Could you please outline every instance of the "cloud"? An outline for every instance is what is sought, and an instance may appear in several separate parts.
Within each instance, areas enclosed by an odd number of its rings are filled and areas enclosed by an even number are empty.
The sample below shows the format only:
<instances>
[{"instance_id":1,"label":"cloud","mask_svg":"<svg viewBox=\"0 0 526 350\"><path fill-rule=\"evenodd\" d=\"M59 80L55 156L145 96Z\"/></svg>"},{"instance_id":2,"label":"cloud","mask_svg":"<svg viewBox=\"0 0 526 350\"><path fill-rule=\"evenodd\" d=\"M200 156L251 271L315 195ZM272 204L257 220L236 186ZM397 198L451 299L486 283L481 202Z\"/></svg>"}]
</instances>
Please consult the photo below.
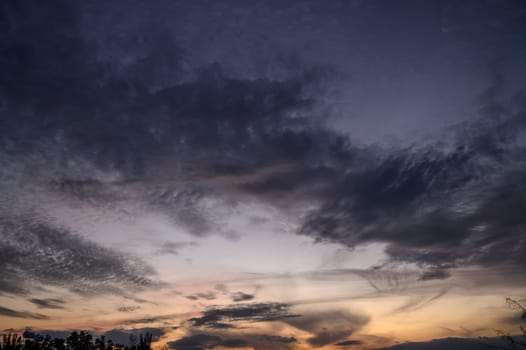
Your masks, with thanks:
<instances>
[{"instance_id":1,"label":"cloud","mask_svg":"<svg viewBox=\"0 0 526 350\"><path fill-rule=\"evenodd\" d=\"M298 341L292 337L285 337L262 334L250 334L245 333L241 334L220 334L222 335L197 333L167 343L168 347L175 350L197 350L212 349L217 347L232 348L245 347L266 348L270 348L278 350L285 349L293 349L292 345Z\"/></svg>"},{"instance_id":2,"label":"cloud","mask_svg":"<svg viewBox=\"0 0 526 350\"><path fill-rule=\"evenodd\" d=\"M0 220L0 235L2 239L0 243L0 266L5 273L2 278L7 278L2 284L2 292L28 293L34 283L62 287L81 294L106 293L117 293L123 295L131 291L136 291L151 287L156 283L153 278L156 273L153 269L139 260L89 241L60 228L52 227L47 224L29 220L21 220L16 224L4 218ZM58 307L60 303L53 299L32 299L32 302L42 307Z\"/></svg>"},{"instance_id":3,"label":"cloud","mask_svg":"<svg viewBox=\"0 0 526 350\"><path fill-rule=\"evenodd\" d=\"M36 187L31 193L44 193L38 200L45 207L51 202L66 206L69 201L91 208L127 203L141 210L163 213L177 225L196 235L218 232L224 234L217 222L224 216L218 209L235 207L236 201L228 190L232 187L257 192L281 175L268 170L287 167L294 170L287 177L302 172L312 172L313 183L333 174L325 163L336 162L346 154L341 137L336 137L311 117L311 110L315 103L312 89L324 76L323 70L298 67L296 74L280 79L245 79L229 76L217 62L201 67L184 79L177 76L183 54L166 30L151 29L142 34L139 42L135 33L125 32L114 42L105 35L94 39L81 29L90 11L84 13L77 3L55 0L50 8L37 4L8 2L0 9L8 20L0 46L0 64L7 73L0 81L0 96L7 106L1 110L0 153L11 168L8 173L16 173L20 181ZM176 254L182 245L168 241L159 251L163 254ZM22 196L27 191L21 188L3 199L7 202ZM0 178L2 186L13 189L12 176ZM41 28L36 35L28 35L34 28Z\"/></svg>"},{"instance_id":4,"label":"cloud","mask_svg":"<svg viewBox=\"0 0 526 350\"><path fill-rule=\"evenodd\" d=\"M214 288L218 291L222 293L226 293L228 292L228 288L226 284L219 283L221 284L216 284L216 286Z\"/></svg>"},{"instance_id":5,"label":"cloud","mask_svg":"<svg viewBox=\"0 0 526 350\"><path fill-rule=\"evenodd\" d=\"M215 300L217 297L216 293L212 292L207 292L205 293L197 293L189 295L186 296L187 299L192 300L200 300L198 299L207 300Z\"/></svg>"},{"instance_id":6,"label":"cloud","mask_svg":"<svg viewBox=\"0 0 526 350\"><path fill-rule=\"evenodd\" d=\"M359 330L369 322L370 318L366 315L354 313L344 310L322 310L324 311L305 313L298 317L286 319L285 322L301 330L309 332L312 336L306 340L313 347L320 347L338 342L350 336L355 332Z\"/></svg>"},{"instance_id":7,"label":"cloud","mask_svg":"<svg viewBox=\"0 0 526 350\"><path fill-rule=\"evenodd\" d=\"M231 297L232 301L236 302L249 301L253 299L254 299L254 295L245 293L243 292L236 292L231 295Z\"/></svg>"},{"instance_id":8,"label":"cloud","mask_svg":"<svg viewBox=\"0 0 526 350\"><path fill-rule=\"evenodd\" d=\"M356 340L348 340L346 341L340 342L333 345L335 345L341 347L353 346L358 345L362 345L363 343L362 341Z\"/></svg>"},{"instance_id":9,"label":"cloud","mask_svg":"<svg viewBox=\"0 0 526 350\"><path fill-rule=\"evenodd\" d=\"M172 315L166 315L162 316L145 317L130 319L122 321L122 324L126 325L145 324L155 323L176 318L176 316Z\"/></svg>"},{"instance_id":10,"label":"cloud","mask_svg":"<svg viewBox=\"0 0 526 350\"><path fill-rule=\"evenodd\" d=\"M126 313L133 312L141 308L138 306L120 306L122 307L118 307L117 310L118 311L122 313Z\"/></svg>"},{"instance_id":11,"label":"cloud","mask_svg":"<svg viewBox=\"0 0 526 350\"><path fill-rule=\"evenodd\" d=\"M420 278L423 281L433 280L438 279L440 280L449 278L451 276L450 275L447 271L438 269L433 270L424 271Z\"/></svg>"},{"instance_id":12,"label":"cloud","mask_svg":"<svg viewBox=\"0 0 526 350\"><path fill-rule=\"evenodd\" d=\"M5 316L3 317L21 318L30 319L41 320L45 320L49 319L49 317L45 315L37 313L33 313L24 311L18 311L4 307L0 307L0 315Z\"/></svg>"},{"instance_id":13,"label":"cloud","mask_svg":"<svg viewBox=\"0 0 526 350\"><path fill-rule=\"evenodd\" d=\"M64 303L65 305L65 301L60 299L51 298L45 299L32 298L28 300L39 308L58 309L63 309L65 308Z\"/></svg>"},{"instance_id":14,"label":"cloud","mask_svg":"<svg viewBox=\"0 0 526 350\"><path fill-rule=\"evenodd\" d=\"M374 242L387 243L386 251L392 262L413 263L430 270L421 278L446 278L446 269L455 267L479 265L490 267L497 265L510 265L518 267L524 263L526 247L522 240L526 225L518 209L526 206L526 188L518 179L525 175L526 164L521 156L525 150L523 134L526 130L522 108L499 119L483 119L457 127L453 135L444 141L385 152L376 161L371 159L356 170L350 168L346 177L336 184L321 206L308 215L300 230L301 234L310 236L321 242L335 242L351 247Z\"/></svg>"},{"instance_id":15,"label":"cloud","mask_svg":"<svg viewBox=\"0 0 526 350\"><path fill-rule=\"evenodd\" d=\"M272 335L263 335L264 338L270 340L268 341L274 342L288 344L296 343L297 341L298 340L294 337L287 337Z\"/></svg>"},{"instance_id":16,"label":"cloud","mask_svg":"<svg viewBox=\"0 0 526 350\"><path fill-rule=\"evenodd\" d=\"M198 244L195 242L174 242L168 241L163 243L162 243L159 249L158 248L157 254L161 254L162 255L167 254L174 255L178 255L180 250L181 249L192 246L196 246Z\"/></svg>"},{"instance_id":17,"label":"cloud","mask_svg":"<svg viewBox=\"0 0 526 350\"><path fill-rule=\"evenodd\" d=\"M357 314L344 310L336 310L310 311L300 314L291 314L287 304L260 304L238 305L217 309L206 310L201 317L190 319L192 327L189 331L194 332L206 328L208 333L199 333L182 339L179 343L175 342L169 345L175 349L187 349L182 346L188 346L188 349L197 348L212 348L218 346L226 346L223 339L234 339L230 344L242 344L253 346L269 343L280 344L284 349L298 342L295 337L255 334L249 336L245 333L240 334L236 333L237 323L250 322L282 322L311 334L307 341L311 347L320 347L341 341L359 330L369 322L369 317L362 314Z\"/></svg>"},{"instance_id":18,"label":"cloud","mask_svg":"<svg viewBox=\"0 0 526 350\"><path fill-rule=\"evenodd\" d=\"M408 300L403 304L391 312L392 314L401 312L405 312L414 311L422 308L426 306L432 302L444 296L447 292L449 288L445 288L432 295L428 296L424 295L416 295L410 296Z\"/></svg>"},{"instance_id":19,"label":"cloud","mask_svg":"<svg viewBox=\"0 0 526 350\"><path fill-rule=\"evenodd\" d=\"M220 328L218 329L232 328L236 327L230 323L239 322L265 322L274 321L291 318L296 316L289 313L289 305L280 303L259 303L253 304L238 305L222 308L211 309L204 311L202 316L190 319L193 327Z\"/></svg>"}]
</instances>

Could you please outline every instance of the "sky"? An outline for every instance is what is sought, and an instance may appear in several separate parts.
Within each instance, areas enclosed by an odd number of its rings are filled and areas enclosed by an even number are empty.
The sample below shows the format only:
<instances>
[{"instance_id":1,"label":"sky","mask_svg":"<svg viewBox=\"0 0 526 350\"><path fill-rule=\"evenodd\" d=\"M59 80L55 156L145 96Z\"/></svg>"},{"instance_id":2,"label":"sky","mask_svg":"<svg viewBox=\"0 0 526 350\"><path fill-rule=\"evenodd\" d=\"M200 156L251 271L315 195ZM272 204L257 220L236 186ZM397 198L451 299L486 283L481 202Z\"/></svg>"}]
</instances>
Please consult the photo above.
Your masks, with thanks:
<instances>
[{"instance_id":1,"label":"sky","mask_svg":"<svg viewBox=\"0 0 526 350\"><path fill-rule=\"evenodd\" d=\"M469 348L479 336L496 336L496 329L517 332L516 312L505 303L506 296L524 303L526 299L526 55L526 3L518 0L439 1L315 0L293 1L261 0L83 0L3 0L0 11L0 330L62 335L81 328L126 343L131 333L152 332L156 345L175 350L234 349L413 349L406 342L418 342L418 349Z\"/></svg>"}]
</instances>

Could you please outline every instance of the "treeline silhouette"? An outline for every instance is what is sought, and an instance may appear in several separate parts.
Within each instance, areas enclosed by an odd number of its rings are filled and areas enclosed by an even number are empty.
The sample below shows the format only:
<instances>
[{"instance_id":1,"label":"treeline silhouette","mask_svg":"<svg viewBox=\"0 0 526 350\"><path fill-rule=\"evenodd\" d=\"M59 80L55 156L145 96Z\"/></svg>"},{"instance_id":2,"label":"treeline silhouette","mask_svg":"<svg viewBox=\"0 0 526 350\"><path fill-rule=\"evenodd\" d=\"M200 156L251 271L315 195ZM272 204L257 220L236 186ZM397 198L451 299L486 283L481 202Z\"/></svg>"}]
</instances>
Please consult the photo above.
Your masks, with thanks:
<instances>
[{"instance_id":1,"label":"treeline silhouette","mask_svg":"<svg viewBox=\"0 0 526 350\"><path fill-rule=\"evenodd\" d=\"M26 332L22 337L17 334L4 334L0 343L0 350L151 350L152 333L139 334L138 338L134 336L130 336L130 345L125 345L113 343L111 339L106 340L105 336L95 337L86 331L77 332L73 331L66 339L57 337L53 338L49 335L32 335L29 338Z\"/></svg>"}]
</instances>

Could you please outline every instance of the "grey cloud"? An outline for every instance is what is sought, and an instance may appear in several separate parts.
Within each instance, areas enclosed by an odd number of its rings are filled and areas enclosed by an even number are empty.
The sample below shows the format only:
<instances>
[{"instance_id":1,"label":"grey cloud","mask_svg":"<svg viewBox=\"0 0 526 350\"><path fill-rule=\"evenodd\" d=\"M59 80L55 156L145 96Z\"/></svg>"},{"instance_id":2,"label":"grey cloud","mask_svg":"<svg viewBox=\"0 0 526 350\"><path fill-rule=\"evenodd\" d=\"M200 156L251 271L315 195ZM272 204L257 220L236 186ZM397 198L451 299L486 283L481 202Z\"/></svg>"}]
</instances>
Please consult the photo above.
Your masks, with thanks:
<instances>
[{"instance_id":1,"label":"grey cloud","mask_svg":"<svg viewBox=\"0 0 526 350\"><path fill-rule=\"evenodd\" d=\"M353 313L345 310L327 310L323 311L303 314L301 316L284 320L287 323L299 329L309 332L312 336L306 340L313 347L320 347L340 341L352 335L354 332L359 330L369 322L369 316L357 313Z\"/></svg>"},{"instance_id":2,"label":"grey cloud","mask_svg":"<svg viewBox=\"0 0 526 350\"><path fill-rule=\"evenodd\" d=\"M228 292L228 288L227 285L223 284L217 284L215 287L215 289L222 293L226 293Z\"/></svg>"},{"instance_id":3,"label":"grey cloud","mask_svg":"<svg viewBox=\"0 0 526 350\"><path fill-rule=\"evenodd\" d=\"M471 265L493 266L497 264L518 266L524 262L525 250L522 238L526 226L519 213L521 208L526 207L526 189L519 180L524 174L526 166L521 155L525 151L521 134L526 128L523 116L524 111L520 109L501 118L485 119L459 127L450 141L438 142L431 145L395 150L357 171L350 170L346 178L336 185L321 207L310 214L299 232L321 241L337 242L351 247L368 242L384 242L388 244L386 251L393 261L414 263L430 269L422 278L446 278L448 268Z\"/></svg>"},{"instance_id":4,"label":"grey cloud","mask_svg":"<svg viewBox=\"0 0 526 350\"><path fill-rule=\"evenodd\" d=\"M141 308L138 306L122 306L117 308L117 311L124 313L134 312L135 311Z\"/></svg>"},{"instance_id":5,"label":"grey cloud","mask_svg":"<svg viewBox=\"0 0 526 350\"><path fill-rule=\"evenodd\" d=\"M3 218L0 225L0 235L3 239L0 243L0 265L10 279L5 284L19 286L19 291L30 292L31 284L37 282L42 284L63 287L82 294L111 293L118 293L123 295L132 290L136 291L150 287L156 283L154 279L155 271L141 261L127 256L89 241L60 228L52 227L44 223L25 221L21 221L15 224ZM33 302L43 306L58 305L56 301L33 299Z\"/></svg>"},{"instance_id":6,"label":"grey cloud","mask_svg":"<svg viewBox=\"0 0 526 350\"><path fill-rule=\"evenodd\" d=\"M402 312L408 312L417 310L423 308L432 302L440 298L446 294L449 289L445 288L430 296L422 295L417 295L409 297L407 301L391 312L392 314Z\"/></svg>"},{"instance_id":7,"label":"grey cloud","mask_svg":"<svg viewBox=\"0 0 526 350\"><path fill-rule=\"evenodd\" d=\"M354 274L366 279L370 286L379 292L393 292L406 290L412 288L414 288L419 280L419 274L415 271L402 271L384 266L375 269L359 270L354 269L348 270L339 270L333 271L333 274L339 275Z\"/></svg>"},{"instance_id":8,"label":"grey cloud","mask_svg":"<svg viewBox=\"0 0 526 350\"><path fill-rule=\"evenodd\" d=\"M424 271L420 278L423 281L438 279L440 280L449 278L451 275L447 271L438 269L433 270Z\"/></svg>"},{"instance_id":9,"label":"grey cloud","mask_svg":"<svg viewBox=\"0 0 526 350\"><path fill-rule=\"evenodd\" d=\"M8 1L1 8L2 16L10 19L3 34L0 63L8 74L0 80L0 94L6 102L6 109L1 109L0 149L22 168L18 170L40 186L47 181L47 189L60 196L66 195L89 204L107 203L128 199L139 202L148 210L163 212L190 232L200 236L218 228L203 202L226 195L216 188L227 187L219 178L258 174L259 170L285 165L312 172L312 182L322 183L321 179L335 173L326 164L339 162L348 155L342 138L322 127L312 117L314 87L324 76L324 69L298 67L296 74L280 79L245 79L230 76L216 63L201 67L190 79L182 80L177 77L181 54L166 31L153 29L137 38L136 33L124 33L117 43L88 40L82 27L90 13L77 3L55 0L52 6ZM246 190L256 192L265 187L283 189L282 185L275 186L273 178L283 176L270 174L268 179L250 179L251 184L237 183ZM102 179L101 174L112 173L117 180ZM177 247L166 246L162 252L175 253ZM134 64L120 62L122 56L130 57ZM32 157L37 153L40 160L38 167ZM151 76L172 78L161 82ZM35 166L47 171L31 171ZM154 72L160 66L164 74ZM123 50L129 54L115 54Z\"/></svg>"},{"instance_id":10,"label":"grey cloud","mask_svg":"<svg viewBox=\"0 0 526 350\"><path fill-rule=\"evenodd\" d=\"M292 337L285 337L262 334L249 334L251 333L232 334L198 333L196 334L192 334L177 340L167 343L168 347L175 350L197 350L212 349L218 347L234 348L243 347L270 348L278 350L292 349L292 345L298 341Z\"/></svg>"},{"instance_id":11,"label":"grey cloud","mask_svg":"<svg viewBox=\"0 0 526 350\"><path fill-rule=\"evenodd\" d=\"M0 306L0 315L5 316L3 317L21 318L30 319L41 320L45 320L49 319L49 317L45 315L37 313L33 313L24 311L17 311L9 308L3 307Z\"/></svg>"},{"instance_id":12,"label":"grey cloud","mask_svg":"<svg viewBox=\"0 0 526 350\"><path fill-rule=\"evenodd\" d=\"M190 319L194 327L220 328L232 328L236 326L230 323L249 321L247 322L262 322L277 321L290 318L297 317L297 315L290 314L289 305L280 303L259 303L253 304L238 305L222 308L211 309L204 311L202 316Z\"/></svg>"},{"instance_id":13,"label":"grey cloud","mask_svg":"<svg viewBox=\"0 0 526 350\"><path fill-rule=\"evenodd\" d=\"M34 304L38 307L40 308L57 309L64 309L65 307L66 302L64 300L52 298L44 299L34 298L32 298L28 300Z\"/></svg>"},{"instance_id":14,"label":"grey cloud","mask_svg":"<svg viewBox=\"0 0 526 350\"><path fill-rule=\"evenodd\" d=\"M232 301L237 302L248 301L254 299L254 295L245 293L243 292L236 292L231 295L231 297Z\"/></svg>"},{"instance_id":15,"label":"grey cloud","mask_svg":"<svg viewBox=\"0 0 526 350\"><path fill-rule=\"evenodd\" d=\"M33 104L35 115L8 117L5 130L15 127L20 120L36 127L46 119L47 127L43 127L31 142L54 137L59 132L68 147L89 157L93 154L95 163L105 167L111 164L125 171L140 175L149 156L168 154L174 147L185 154L189 148L231 150L240 142L252 148L257 144L253 141L272 141L272 135L269 131L287 120L285 111L311 104L310 100L302 95L302 86L305 80L313 79L313 75L289 81L250 80L228 79L217 63L204 67L194 82L181 82L176 79L167 86L151 90L145 77L151 77L152 73L136 79L128 74L116 74L116 69L110 70L97 52L109 52L103 48L90 47L80 27L82 21L81 10L76 3L55 0L53 6L47 7L36 4L16 4L10 0L2 8L3 15L10 19L3 43L3 64L7 71L22 73L6 77L0 82L7 99L14 101L34 101L28 98L34 94L36 101L42 101L42 105ZM144 57L139 60L146 70L154 70L158 65L148 61L165 58L177 66L179 54L170 54L166 47L176 46L167 37L166 31L149 30L141 39L152 42L142 49L136 44L130 45L128 49L139 49ZM5 135L4 141L10 140L10 149L21 151L24 130L20 128L18 133ZM278 133L274 137L276 149L295 152ZM42 29L36 35L27 35L28 30L39 25ZM119 137L113 131L118 127L128 138ZM42 42L52 43L58 50L49 50ZM57 67L52 63L61 58L64 65ZM127 119L118 117L118 113L128 113ZM70 116L73 112L80 112L73 121ZM297 124L297 120L289 119L289 123ZM178 114L177 119L169 116L174 113ZM134 33L127 33L131 39ZM145 40L144 36L153 36ZM12 108L17 111L14 102Z\"/></svg>"},{"instance_id":16,"label":"grey cloud","mask_svg":"<svg viewBox=\"0 0 526 350\"><path fill-rule=\"evenodd\" d=\"M178 255L181 249L197 245L197 243L195 242L178 242L166 241L168 242L163 242L157 252L159 254L165 254Z\"/></svg>"},{"instance_id":17,"label":"grey cloud","mask_svg":"<svg viewBox=\"0 0 526 350\"><path fill-rule=\"evenodd\" d=\"M174 317L173 315L169 315L167 316L146 317L124 320L122 323L126 325L145 324L147 324L159 322L171 319L175 318Z\"/></svg>"},{"instance_id":18,"label":"grey cloud","mask_svg":"<svg viewBox=\"0 0 526 350\"><path fill-rule=\"evenodd\" d=\"M362 345L364 343L358 340L348 340L346 341L340 342L333 345L335 345L341 347L354 346L358 345Z\"/></svg>"},{"instance_id":19,"label":"grey cloud","mask_svg":"<svg viewBox=\"0 0 526 350\"><path fill-rule=\"evenodd\" d=\"M197 293L186 296L187 299L194 300L200 300L198 299L207 300L214 300L218 297L217 296L214 292L208 292L204 293Z\"/></svg>"},{"instance_id":20,"label":"grey cloud","mask_svg":"<svg viewBox=\"0 0 526 350\"><path fill-rule=\"evenodd\" d=\"M263 337L267 339L272 342L283 343L287 344L296 343L297 341L298 340L294 337L287 337L272 335L264 335Z\"/></svg>"}]
</instances>

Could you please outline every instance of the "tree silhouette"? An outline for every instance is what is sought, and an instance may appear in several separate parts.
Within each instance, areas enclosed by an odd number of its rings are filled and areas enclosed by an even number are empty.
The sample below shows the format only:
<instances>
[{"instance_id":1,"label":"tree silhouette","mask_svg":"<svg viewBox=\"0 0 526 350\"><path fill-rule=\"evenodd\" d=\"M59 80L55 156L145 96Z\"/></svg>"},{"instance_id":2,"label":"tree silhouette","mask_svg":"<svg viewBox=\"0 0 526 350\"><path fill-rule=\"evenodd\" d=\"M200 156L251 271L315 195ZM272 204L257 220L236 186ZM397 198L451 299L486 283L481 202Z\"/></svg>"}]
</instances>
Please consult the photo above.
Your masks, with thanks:
<instances>
[{"instance_id":1,"label":"tree silhouette","mask_svg":"<svg viewBox=\"0 0 526 350\"><path fill-rule=\"evenodd\" d=\"M144 338L142 334L139 334L140 340L139 338L139 342L135 349L136 350L151 350L152 334L147 332L144 336Z\"/></svg>"},{"instance_id":2,"label":"tree silhouette","mask_svg":"<svg viewBox=\"0 0 526 350\"><path fill-rule=\"evenodd\" d=\"M8 333L10 334L4 334L3 337L2 341L0 345L0 350L19 350L23 348L22 337L17 335L18 334L14 334Z\"/></svg>"},{"instance_id":3,"label":"tree silhouette","mask_svg":"<svg viewBox=\"0 0 526 350\"><path fill-rule=\"evenodd\" d=\"M514 336L507 332L500 330L498 332L502 339L506 341L508 345L503 345L491 346L494 348L505 350L526 350L526 329L523 323L519 328L521 334L517 336ZM507 304L514 309L519 310L520 314L520 320L524 323L526 320L526 308L520 303L516 300L508 297L506 299Z\"/></svg>"},{"instance_id":4,"label":"tree silhouette","mask_svg":"<svg viewBox=\"0 0 526 350\"><path fill-rule=\"evenodd\" d=\"M143 338L142 332L141 334L140 332L138 341L136 336L132 334L130 337L130 350L151 350L152 334L147 332L146 332Z\"/></svg>"},{"instance_id":5,"label":"tree silhouette","mask_svg":"<svg viewBox=\"0 0 526 350\"><path fill-rule=\"evenodd\" d=\"M132 344L128 347L116 344L110 340L106 340L105 336L101 336L94 339L93 335L86 331L73 331L66 339L60 338L56 338L52 339L49 335L43 336L33 334L29 332L25 332L23 337L16 334L4 334L0 342L0 350L151 350L152 334L148 332L144 334L140 333L138 338L134 336Z\"/></svg>"}]
</instances>

